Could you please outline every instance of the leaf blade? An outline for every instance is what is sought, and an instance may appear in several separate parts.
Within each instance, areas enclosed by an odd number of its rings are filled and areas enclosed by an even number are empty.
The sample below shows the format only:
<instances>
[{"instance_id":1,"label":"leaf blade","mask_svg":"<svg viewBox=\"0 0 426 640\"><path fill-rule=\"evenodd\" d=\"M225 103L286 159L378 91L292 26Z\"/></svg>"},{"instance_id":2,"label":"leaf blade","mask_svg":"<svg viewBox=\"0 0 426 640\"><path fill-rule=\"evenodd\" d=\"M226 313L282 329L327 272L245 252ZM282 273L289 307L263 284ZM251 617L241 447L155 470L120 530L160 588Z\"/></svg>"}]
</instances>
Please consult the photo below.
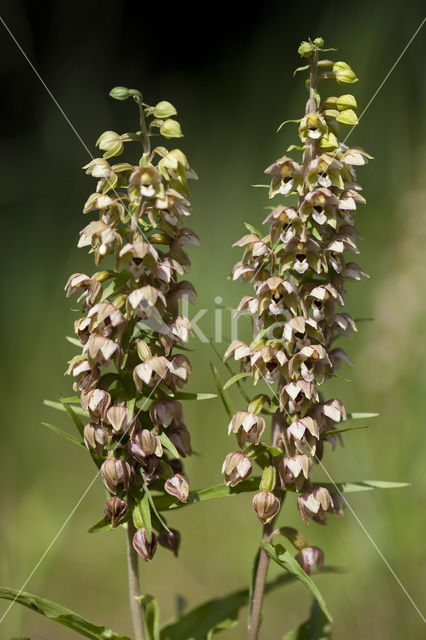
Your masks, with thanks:
<instances>
[{"instance_id":1,"label":"leaf blade","mask_svg":"<svg viewBox=\"0 0 426 640\"><path fill-rule=\"evenodd\" d=\"M0 598L15 602L65 626L70 628L77 633L91 640L132 640L127 636L118 634L105 626L95 625L71 610L46 599L27 593L12 589L0 587Z\"/></svg>"},{"instance_id":2,"label":"leaf blade","mask_svg":"<svg viewBox=\"0 0 426 640\"><path fill-rule=\"evenodd\" d=\"M86 447L83 441L55 426L45 422L41 422L41 424L50 430L66 439L71 442L86 449Z\"/></svg>"},{"instance_id":3,"label":"leaf blade","mask_svg":"<svg viewBox=\"0 0 426 640\"><path fill-rule=\"evenodd\" d=\"M271 559L277 564L293 575L305 585L311 592L317 601L327 619L331 622L332 618L326 606L324 598L315 584L309 576L305 572L294 557L280 544L274 545L264 540L262 540L261 544Z\"/></svg>"}]
</instances>

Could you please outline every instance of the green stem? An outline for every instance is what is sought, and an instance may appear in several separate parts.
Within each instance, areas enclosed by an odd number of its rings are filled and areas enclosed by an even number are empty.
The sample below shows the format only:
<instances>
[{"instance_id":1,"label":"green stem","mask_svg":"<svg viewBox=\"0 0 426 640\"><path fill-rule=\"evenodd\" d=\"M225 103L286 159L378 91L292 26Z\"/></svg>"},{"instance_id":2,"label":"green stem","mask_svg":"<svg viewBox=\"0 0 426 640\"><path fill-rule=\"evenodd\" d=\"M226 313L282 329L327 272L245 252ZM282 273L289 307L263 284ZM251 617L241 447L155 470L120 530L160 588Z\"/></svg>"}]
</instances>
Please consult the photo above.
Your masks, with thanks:
<instances>
[{"instance_id":1,"label":"green stem","mask_svg":"<svg viewBox=\"0 0 426 640\"><path fill-rule=\"evenodd\" d=\"M261 546L260 550L253 593L251 612L248 631L248 640L258 640L259 632L261 621L261 617L264 593L269 565L269 557L264 548ZM268 540L272 531L272 523L264 524L262 539Z\"/></svg>"},{"instance_id":2,"label":"green stem","mask_svg":"<svg viewBox=\"0 0 426 640\"><path fill-rule=\"evenodd\" d=\"M128 572L129 592L130 606L133 628L133 640L145 640L145 628L143 610L138 598L140 597L139 575L138 566L138 557L133 545L133 537L136 530L134 526L131 516L127 524L127 552Z\"/></svg>"}]
</instances>

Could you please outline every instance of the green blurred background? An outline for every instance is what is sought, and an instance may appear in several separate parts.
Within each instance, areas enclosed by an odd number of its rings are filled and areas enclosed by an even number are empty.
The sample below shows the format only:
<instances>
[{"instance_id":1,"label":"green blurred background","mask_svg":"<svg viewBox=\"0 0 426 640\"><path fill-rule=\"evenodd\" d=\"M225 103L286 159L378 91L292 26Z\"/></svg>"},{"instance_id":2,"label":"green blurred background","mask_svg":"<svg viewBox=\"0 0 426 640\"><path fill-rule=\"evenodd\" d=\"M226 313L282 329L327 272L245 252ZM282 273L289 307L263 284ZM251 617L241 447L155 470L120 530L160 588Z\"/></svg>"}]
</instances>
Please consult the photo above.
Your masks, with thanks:
<instances>
[{"instance_id":1,"label":"green blurred background","mask_svg":"<svg viewBox=\"0 0 426 640\"><path fill-rule=\"evenodd\" d=\"M253 7L229 3L197 6L116 2L3 2L3 17L93 154L98 135L107 128L123 132L137 127L134 104L113 102L106 94L116 84L140 88L149 103L166 98L177 105L185 136L181 143L200 179L193 186L191 225L201 238L201 248L193 251L191 278L199 295L196 309L210 309L199 324L209 338L213 333L214 297L221 296L226 307L234 307L248 288L226 279L241 251L230 247L242 234L244 220L258 226L265 215L266 193L249 185L264 182L263 171L297 137L292 125L276 136L280 121L301 116L305 99L302 77L292 78L300 39L322 35L353 67L362 81L353 87L362 111L423 19L423 2L287 3L270 1ZM81 171L89 156L11 39L0 24L2 95L1 139L2 301L1 327L3 372L1 412L2 444L0 546L0 584L19 589L95 475L89 457L39 425L44 420L72 430L65 418L42 405L40 400L70 393L71 381L62 374L74 350L63 338L71 333L74 316L62 290L69 273L92 269L86 251L76 249L78 231L86 222L80 210L95 182ZM351 143L365 147L376 159L358 172L368 203L357 219L362 237L360 263L372 278L349 288L348 307L354 317L374 317L374 322L365 322L347 348L355 366L342 372L353 381L330 383L329 395L338 394L350 411L379 411L370 429L346 435L344 448L326 456L324 463L335 480L380 479L411 482L412 488L349 495L352 507L418 606L423 607L425 580L425 472L426 298L424 116L426 104L424 66L426 26L413 42L351 135ZM142 567L142 587L161 601L163 621L175 614L178 594L191 606L247 584L261 527L250 508L250 495L196 505L169 518L184 534L179 560L161 548L152 563ZM347 566L347 574L316 578L334 616L336 639L423 639L423 622L349 510L342 519L329 517L327 527L303 526L290 498L280 521L300 528L311 543L324 547L327 564ZM26 590L51 598L98 622L130 634L123 531L88 536L86 529L102 516L104 493L98 480L27 585ZM219 400L185 404L186 419L197 455L187 462L187 470L194 488L218 483L223 456L235 446L226 435L227 419ZM267 596L262 638L276 640L306 617L310 598L297 584ZM15 605L0 627L0 637L30 636L32 640L74 638L76 634ZM192 390L215 391L208 361L216 359L209 345L194 341ZM239 628L222 633L224 640L245 638L245 611ZM224 352L227 340L216 347Z\"/></svg>"}]
</instances>

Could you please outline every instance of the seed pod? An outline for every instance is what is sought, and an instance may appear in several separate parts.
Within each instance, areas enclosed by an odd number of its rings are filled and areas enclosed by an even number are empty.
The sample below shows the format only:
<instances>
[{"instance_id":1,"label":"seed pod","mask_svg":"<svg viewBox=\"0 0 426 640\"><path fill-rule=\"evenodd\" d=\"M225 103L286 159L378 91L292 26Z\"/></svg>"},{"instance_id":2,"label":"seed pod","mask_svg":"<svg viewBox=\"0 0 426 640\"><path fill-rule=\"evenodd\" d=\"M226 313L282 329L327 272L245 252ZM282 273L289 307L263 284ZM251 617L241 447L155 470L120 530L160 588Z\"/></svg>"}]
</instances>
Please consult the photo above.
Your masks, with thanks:
<instances>
[{"instance_id":1,"label":"seed pod","mask_svg":"<svg viewBox=\"0 0 426 640\"><path fill-rule=\"evenodd\" d=\"M311 567L315 567L317 571L321 570L323 565L324 557L323 551L318 547L311 547L307 546L302 549L295 557L295 558L307 575L309 576L311 571Z\"/></svg>"}]
</instances>

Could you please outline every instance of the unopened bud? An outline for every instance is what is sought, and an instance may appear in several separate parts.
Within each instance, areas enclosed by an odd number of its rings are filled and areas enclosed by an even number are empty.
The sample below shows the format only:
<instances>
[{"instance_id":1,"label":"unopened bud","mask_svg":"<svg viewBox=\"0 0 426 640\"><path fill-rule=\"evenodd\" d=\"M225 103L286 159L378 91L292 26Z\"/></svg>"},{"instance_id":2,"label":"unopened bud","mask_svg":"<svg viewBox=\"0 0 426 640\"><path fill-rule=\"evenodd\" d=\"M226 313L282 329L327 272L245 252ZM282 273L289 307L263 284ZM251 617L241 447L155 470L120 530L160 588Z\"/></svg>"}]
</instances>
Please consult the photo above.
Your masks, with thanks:
<instances>
[{"instance_id":1,"label":"unopened bud","mask_svg":"<svg viewBox=\"0 0 426 640\"><path fill-rule=\"evenodd\" d=\"M253 508L261 522L264 524L271 522L280 509L280 502L276 496L272 493L267 491L262 491L254 496L252 504L253 504Z\"/></svg>"},{"instance_id":2,"label":"unopened bud","mask_svg":"<svg viewBox=\"0 0 426 640\"><path fill-rule=\"evenodd\" d=\"M178 401L171 399L166 399L152 405L149 411L150 417L155 426L169 427L172 422L176 425L181 424L183 411L182 410L182 406Z\"/></svg>"},{"instance_id":3,"label":"unopened bud","mask_svg":"<svg viewBox=\"0 0 426 640\"><path fill-rule=\"evenodd\" d=\"M123 484L125 492L129 489L130 471L130 466L126 461L118 460L114 458L108 458L101 466L100 470L103 481L106 487L111 494L116 494L118 485Z\"/></svg>"},{"instance_id":4,"label":"unopened bud","mask_svg":"<svg viewBox=\"0 0 426 640\"><path fill-rule=\"evenodd\" d=\"M168 549L172 551L177 558L181 539L181 536L178 530L172 529L168 530L170 531L163 531L158 538L158 542L163 546Z\"/></svg>"},{"instance_id":5,"label":"unopened bud","mask_svg":"<svg viewBox=\"0 0 426 640\"><path fill-rule=\"evenodd\" d=\"M155 435L148 429L143 429L135 433L128 441L127 445L130 455L137 460L141 464L145 464L145 458L154 455L161 457L163 453L162 446L159 437Z\"/></svg>"},{"instance_id":6,"label":"unopened bud","mask_svg":"<svg viewBox=\"0 0 426 640\"><path fill-rule=\"evenodd\" d=\"M141 361L145 361L152 357L152 353L148 345L144 340L140 339L137 339L135 345L136 343L136 347L138 355L141 360Z\"/></svg>"},{"instance_id":7,"label":"unopened bud","mask_svg":"<svg viewBox=\"0 0 426 640\"><path fill-rule=\"evenodd\" d=\"M192 450L190 440L190 436L189 432L184 424L178 426L173 428L168 434L170 439L174 445L181 456L184 457L191 454Z\"/></svg>"},{"instance_id":8,"label":"unopened bud","mask_svg":"<svg viewBox=\"0 0 426 640\"><path fill-rule=\"evenodd\" d=\"M145 529L143 528L135 533L133 537L133 547L142 558L147 562L152 559L155 553L157 545L157 536L153 531L151 535L151 540L149 540Z\"/></svg>"},{"instance_id":9,"label":"unopened bud","mask_svg":"<svg viewBox=\"0 0 426 640\"><path fill-rule=\"evenodd\" d=\"M259 414L262 410L265 404L266 403L270 404L270 398L265 394L260 394L253 398L248 407L248 412L254 414Z\"/></svg>"},{"instance_id":10,"label":"unopened bud","mask_svg":"<svg viewBox=\"0 0 426 640\"><path fill-rule=\"evenodd\" d=\"M122 433L126 431L128 426L128 412L127 408L121 405L112 405L108 410L106 414L106 418L113 428L114 432L118 433Z\"/></svg>"},{"instance_id":11,"label":"unopened bud","mask_svg":"<svg viewBox=\"0 0 426 640\"><path fill-rule=\"evenodd\" d=\"M177 474L165 481L164 487L165 491L171 495L176 497L183 503L187 502L189 495L189 484L186 478L183 474Z\"/></svg>"},{"instance_id":12,"label":"unopened bud","mask_svg":"<svg viewBox=\"0 0 426 640\"><path fill-rule=\"evenodd\" d=\"M92 276L92 279L102 283L109 279L110 278L116 275L115 272L111 271L99 271Z\"/></svg>"},{"instance_id":13,"label":"unopened bud","mask_svg":"<svg viewBox=\"0 0 426 640\"><path fill-rule=\"evenodd\" d=\"M339 84L354 83L358 81L358 79L353 71L350 66L346 63L342 61L339 61L334 63L333 67L333 71L335 75L336 79Z\"/></svg>"},{"instance_id":14,"label":"unopened bud","mask_svg":"<svg viewBox=\"0 0 426 640\"><path fill-rule=\"evenodd\" d=\"M281 527L276 531L283 535L300 551L307 546L307 542L305 538L301 532L294 528L290 527Z\"/></svg>"},{"instance_id":15,"label":"unopened bud","mask_svg":"<svg viewBox=\"0 0 426 640\"><path fill-rule=\"evenodd\" d=\"M88 401L87 408L92 418L103 418L111 403L111 398L110 394L106 391L101 389L93 389L88 395Z\"/></svg>"},{"instance_id":16,"label":"unopened bud","mask_svg":"<svg viewBox=\"0 0 426 640\"><path fill-rule=\"evenodd\" d=\"M222 466L222 472L225 477L225 483L229 486L233 487L249 476L252 470L252 466L249 459L240 451L235 451L227 455Z\"/></svg>"},{"instance_id":17,"label":"unopened bud","mask_svg":"<svg viewBox=\"0 0 426 640\"><path fill-rule=\"evenodd\" d=\"M109 95L113 98L117 100L123 101L129 98L130 96L129 89L125 87L117 86L119 87L115 87L110 91Z\"/></svg>"},{"instance_id":18,"label":"unopened bud","mask_svg":"<svg viewBox=\"0 0 426 640\"><path fill-rule=\"evenodd\" d=\"M262 492L271 492L274 490L276 483L276 469L272 465L268 465L263 471L261 481L259 487Z\"/></svg>"},{"instance_id":19,"label":"unopened bud","mask_svg":"<svg viewBox=\"0 0 426 640\"><path fill-rule=\"evenodd\" d=\"M315 567L317 571L320 571L323 565L324 557L323 551L318 547L306 547L301 550L301 552L294 557L308 576L309 576L311 567Z\"/></svg>"},{"instance_id":20,"label":"unopened bud","mask_svg":"<svg viewBox=\"0 0 426 640\"><path fill-rule=\"evenodd\" d=\"M87 447L94 450L97 455L101 455L104 447L107 444L108 440L107 436L99 423L88 423L84 428L83 434L85 443Z\"/></svg>"},{"instance_id":21,"label":"unopened bud","mask_svg":"<svg viewBox=\"0 0 426 640\"><path fill-rule=\"evenodd\" d=\"M126 515L128 511L128 506L126 502L117 497L113 497L106 503L105 512L106 517L111 521L111 526L114 527L121 521L123 520Z\"/></svg>"}]
</instances>

